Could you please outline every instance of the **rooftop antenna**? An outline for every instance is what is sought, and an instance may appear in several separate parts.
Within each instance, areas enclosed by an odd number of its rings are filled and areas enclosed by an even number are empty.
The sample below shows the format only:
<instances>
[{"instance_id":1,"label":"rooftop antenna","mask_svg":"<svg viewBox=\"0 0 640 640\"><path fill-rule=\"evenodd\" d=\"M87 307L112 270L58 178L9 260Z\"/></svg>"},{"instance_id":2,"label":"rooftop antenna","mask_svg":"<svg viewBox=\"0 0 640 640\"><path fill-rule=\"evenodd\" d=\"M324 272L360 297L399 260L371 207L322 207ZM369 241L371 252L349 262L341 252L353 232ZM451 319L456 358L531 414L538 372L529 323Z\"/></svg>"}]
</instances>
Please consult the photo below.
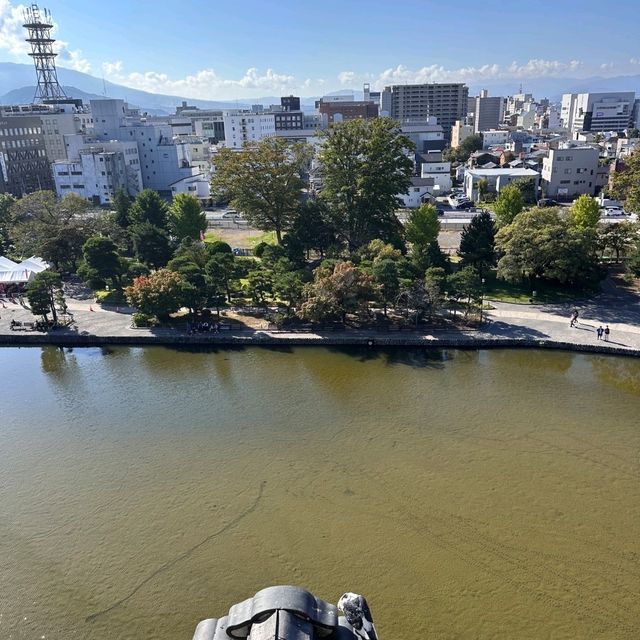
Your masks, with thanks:
<instances>
[{"instance_id":1,"label":"rooftop antenna","mask_svg":"<svg viewBox=\"0 0 640 640\"><path fill-rule=\"evenodd\" d=\"M28 32L29 36L25 39L31 46L32 51L29 55L33 58L37 77L37 85L34 97L34 103L44 103L68 98L58 81L55 61L56 53L52 50L56 39L51 38L51 31L53 23L50 11L44 8L42 14L37 4L33 4L29 7L26 7L23 12L24 22L23 26Z\"/></svg>"}]
</instances>

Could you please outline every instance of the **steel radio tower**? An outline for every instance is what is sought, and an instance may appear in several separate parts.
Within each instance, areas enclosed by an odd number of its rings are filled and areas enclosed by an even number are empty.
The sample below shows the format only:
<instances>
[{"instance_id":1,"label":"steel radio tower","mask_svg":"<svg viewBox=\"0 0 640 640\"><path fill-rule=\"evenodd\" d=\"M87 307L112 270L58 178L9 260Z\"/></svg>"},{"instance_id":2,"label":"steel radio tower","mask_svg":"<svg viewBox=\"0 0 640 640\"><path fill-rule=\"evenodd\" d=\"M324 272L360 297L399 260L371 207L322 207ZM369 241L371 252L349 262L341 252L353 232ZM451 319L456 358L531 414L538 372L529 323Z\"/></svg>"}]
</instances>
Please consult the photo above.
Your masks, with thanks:
<instances>
[{"instance_id":1,"label":"steel radio tower","mask_svg":"<svg viewBox=\"0 0 640 640\"><path fill-rule=\"evenodd\" d=\"M24 10L24 17L25 23L23 27L28 30L29 36L25 41L31 44L32 51L29 55L33 58L37 76L37 86L33 102L48 102L57 101L68 98L58 81L55 60L56 54L53 50L53 45L55 41L50 34L53 24L51 14L46 8L41 14L38 4L33 4Z\"/></svg>"}]
</instances>

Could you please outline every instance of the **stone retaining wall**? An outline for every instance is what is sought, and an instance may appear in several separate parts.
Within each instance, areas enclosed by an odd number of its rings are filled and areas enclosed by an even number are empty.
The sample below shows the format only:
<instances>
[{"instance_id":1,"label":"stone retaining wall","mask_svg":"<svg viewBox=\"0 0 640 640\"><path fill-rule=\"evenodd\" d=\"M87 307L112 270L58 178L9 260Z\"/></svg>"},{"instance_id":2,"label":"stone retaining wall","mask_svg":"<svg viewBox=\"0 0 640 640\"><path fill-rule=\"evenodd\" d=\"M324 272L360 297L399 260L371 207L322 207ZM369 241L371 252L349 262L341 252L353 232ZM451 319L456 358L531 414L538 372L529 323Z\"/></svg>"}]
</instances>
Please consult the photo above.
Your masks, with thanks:
<instances>
[{"instance_id":1,"label":"stone retaining wall","mask_svg":"<svg viewBox=\"0 0 640 640\"><path fill-rule=\"evenodd\" d=\"M607 343L593 344L581 344L548 339L544 340L524 339L496 338L468 335L453 337L446 336L433 338L407 335L381 336L376 334L351 336L345 335L318 335L284 336L258 332L250 335L177 335L155 336L151 335L109 336L62 334L27 334L21 333L0 335L0 346L38 346L49 345L63 347L137 346L220 346L231 345L258 346L262 345L279 346L364 346L372 348L381 347L417 347L430 349L455 348L487 349L492 348L521 348L552 349L570 351L640 357L640 350L604 345Z\"/></svg>"}]
</instances>

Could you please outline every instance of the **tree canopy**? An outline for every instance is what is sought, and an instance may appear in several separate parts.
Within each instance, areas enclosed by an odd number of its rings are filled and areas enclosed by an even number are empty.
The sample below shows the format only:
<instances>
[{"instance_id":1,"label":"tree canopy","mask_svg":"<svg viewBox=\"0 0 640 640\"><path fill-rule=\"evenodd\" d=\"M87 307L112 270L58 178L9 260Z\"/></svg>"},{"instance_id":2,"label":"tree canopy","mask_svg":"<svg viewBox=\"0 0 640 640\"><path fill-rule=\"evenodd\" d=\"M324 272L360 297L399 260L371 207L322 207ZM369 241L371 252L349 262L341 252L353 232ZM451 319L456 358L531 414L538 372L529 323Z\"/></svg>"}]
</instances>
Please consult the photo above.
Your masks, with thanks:
<instances>
[{"instance_id":1,"label":"tree canopy","mask_svg":"<svg viewBox=\"0 0 640 640\"><path fill-rule=\"evenodd\" d=\"M571 208L570 215L572 223L577 227L583 229L596 229L600 219L600 213L597 201L593 198L586 194L581 194L574 202Z\"/></svg>"},{"instance_id":2,"label":"tree canopy","mask_svg":"<svg viewBox=\"0 0 640 640\"><path fill-rule=\"evenodd\" d=\"M351 120L335 124L324 134L324 140L317 155L320 166L323 187L320 195L327 204L329 215L338 236L351 249L356 249L376 238L398 245L402 245L402 227L395 215L396 210L402 203L398 195L407 193L410 187L414 163L408 154L415 146L402 132L398 123L388 118L376 118L369 120Z\"/></svg>"},{"instance_id":3,"label":"tree canopy","mask_svg":"<svg viewBox=\"0 0 640 640\"><path fill-rule=\"evenodd\" d=\"M179 240L186 238L190 238L194 240L200 240L200 234L207 230L207 219L199 201L196 197L188 194L177 194L173 199L169 209L169 226L174 236Z\"/></svg>"},{"instance_id":4,"label":"tree canopy","mask_svg":"<svg viewBox=\"0 0 640 640\"><path fill-rule=\"evenodd\" d=\"M524 203L521 191L517 185L509 184L500 191L493 206L497 219L497 223L499 227L511 224L517 215L521 213L524 207Z\"/></svg>"},{"instance_id":5,"label":"tree canopy","mask_svg":"<svg viewBox=\"0 0 640 640\"><path fill-rule=\"evenodd\" d=\"M625 207L629 212L640 213L640 146L630 156L624 160L624 166L623 170L614 172L612 190L613 196L625 201Z\"/></svg>"},{"instance_id":6,"label":"tree canopy","mask_svg":"<svg viewBox=\"0 0 640 640\"><path fill-rule=\"evenodd\" d=\"M291 228L302 199L302 191L305 186L303 176L311 156L309 146L298 143L291 143L281 138L269 137L258 142L247 143L240 152L225 147L217 153L214 159L215 172L212 179L211 186L214 193L230 201L233 206L244 215L251 225L265 231L275 231L278 243L282 241L283 233Z\"/></svg>"},{"instance_id":7,"label":"tree canopy","mask_svg":"<svg viewBox=\"0 0 640 640\"><path fill-rule=\"evenodd\" d=\"M597 261L595 232L590 229L585 230L572 225L569 220L561 217L556 209L542 209L537 208L518 214L511 224L501 228L496 235L496 247L503 254L498 263L498 276L509 281L520 281L524 277L533 278L537 277L562 283L581 283L592 282L601 276Z\"/></svg>"},{"instance_id":8,"label":"tree canopy","mask_svg":"<svg viewBox=\"0 0 640 640\"><path fill-rule=\"evenodd\" d=\"M471 266L475 267L481 276L491 267L495 264L495 225L488 212L484 212L473 217L469 225L462 231L459 252L458 252L464 266Z\"/></svg>"}]
</instances>

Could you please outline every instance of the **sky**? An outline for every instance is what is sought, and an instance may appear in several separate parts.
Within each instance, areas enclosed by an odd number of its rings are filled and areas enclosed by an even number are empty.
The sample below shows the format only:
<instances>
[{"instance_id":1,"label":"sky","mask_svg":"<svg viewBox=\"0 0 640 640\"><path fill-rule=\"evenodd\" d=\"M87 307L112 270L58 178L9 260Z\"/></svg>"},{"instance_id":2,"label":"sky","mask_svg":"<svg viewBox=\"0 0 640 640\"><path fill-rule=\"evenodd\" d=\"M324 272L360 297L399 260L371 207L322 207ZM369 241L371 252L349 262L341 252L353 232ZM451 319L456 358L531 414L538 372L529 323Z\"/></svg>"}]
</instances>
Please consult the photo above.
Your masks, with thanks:
<instances>
[{"instance_id":1,"label":"sky","mask_svg":"<svg viewBox=\"0 0 640 640\"><path fill-rule=\"evenodd\" d=\"M545 77L576 78L640 74L640 54L636 24L640 15L640 0L618 0L613 6L601 0L547 0L513 3L502 0L323 0L181 0L84 0L47 0L39 6L52 11L59 54L57 64L141 90L203 99L222 100L289 94L312 96L343 89L360 89L365 81L375 90L389 84L454 81L477 84L485 80L513 81L514 89L527 79ZM0 62L30 62L22 24L22 4L11 0L0 0Z\"/></svg>"}]
</instances>

